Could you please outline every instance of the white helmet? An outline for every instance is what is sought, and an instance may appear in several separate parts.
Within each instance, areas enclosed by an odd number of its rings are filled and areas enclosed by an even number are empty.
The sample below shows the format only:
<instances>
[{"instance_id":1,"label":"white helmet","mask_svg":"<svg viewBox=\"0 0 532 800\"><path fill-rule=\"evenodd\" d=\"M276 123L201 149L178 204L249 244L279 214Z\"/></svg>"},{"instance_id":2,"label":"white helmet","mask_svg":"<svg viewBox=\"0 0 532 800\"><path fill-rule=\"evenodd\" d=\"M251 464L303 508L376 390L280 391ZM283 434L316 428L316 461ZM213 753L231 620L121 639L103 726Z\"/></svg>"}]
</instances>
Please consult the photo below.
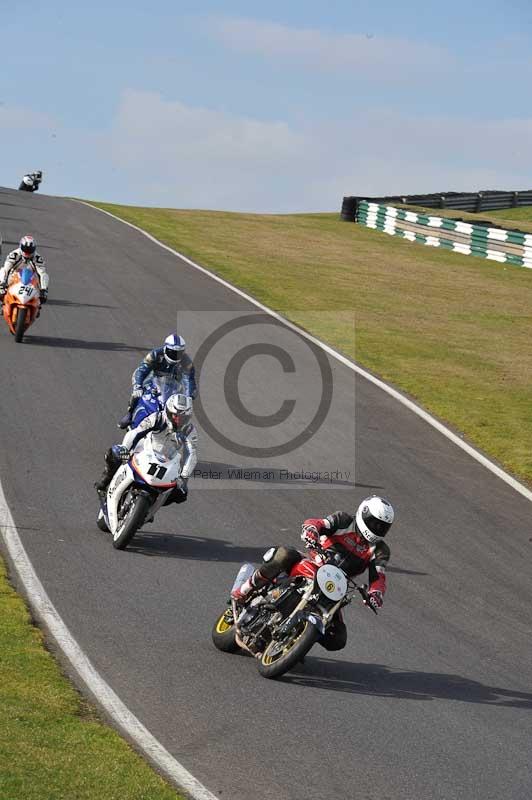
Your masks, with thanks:
<instances>
[{"instance_id":1,"label":"white helmet","mask_svg":"<svg viewBox=\"0 0 532 800\"><path fill-rule=\"evenodd\" d=\"M163 413L163 418L170 428L175 432L181 431L190 420L192 413L192 401L190 397L182 394L173 394L167 399Z\"/></svg>"},{"instance_id":2,"label":"white helmet","mask_svg":"<svg viewBox=\"0 0 532 800\"><path fill-rule=\"evenodd\" d=\"M177 334L171 334L165 339L164 346L164 357L168 364L175 364L179 362L185 350L186 344L184 339Z\"/></svg>"},{"instance_id":3,"label":"white helmet","mask_svg":"<svg viewBox=\"0 0 532 800\"><path fill-rule=\"evenodd\" d=\"M385 536L394 521L394 511L392 506L386 499L373 495L364 499L356 511L355 520L357 532L363 536L370 544L374 544L381 538Z\"/></svg>"}]
</instances>

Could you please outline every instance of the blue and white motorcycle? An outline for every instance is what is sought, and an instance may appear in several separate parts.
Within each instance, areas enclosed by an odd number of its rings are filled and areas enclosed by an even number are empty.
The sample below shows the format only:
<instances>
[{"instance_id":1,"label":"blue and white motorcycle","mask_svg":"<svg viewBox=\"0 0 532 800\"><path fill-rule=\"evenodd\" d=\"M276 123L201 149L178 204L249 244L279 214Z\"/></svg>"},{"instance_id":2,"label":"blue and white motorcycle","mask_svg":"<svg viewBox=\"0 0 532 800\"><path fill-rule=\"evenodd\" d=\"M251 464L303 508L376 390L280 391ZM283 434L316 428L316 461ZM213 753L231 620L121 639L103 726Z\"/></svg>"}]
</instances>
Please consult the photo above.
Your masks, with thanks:
<instances>
[{"instance_id":1,"label":"blue and white motorcycle","mask_svg":"<svg viewBox=\"0 0 532 800\"><path fill-rule=\"evenodd\" d=\"M164 376L156 376L150 381L143 386L143 393L136 405L132 417L131 424L128 429L130 430L135 428L148 416L156 412L162 411L167 400L171 395L176 393L189 395L188 388L188 381L185 379L177 380L170 376L162 375Z\"/></svg>"},{"instance_id":2,"label":"blue and white motorcycle","mask_svg":"<svg viewBox=\"0 0 532 800\"><path fill-rule=\"evenodd\" d=\"M152 521L158 510L164 505L176 488L181 486L182 453L176 441L167 440L163 443L154 439L151 431L139 442L113 477L106 492L100 492L100 509L96 523L100 529L112 533L113 545L116 549L125 549L135 534L147 520Z\"/></svg>"}]
</instances>

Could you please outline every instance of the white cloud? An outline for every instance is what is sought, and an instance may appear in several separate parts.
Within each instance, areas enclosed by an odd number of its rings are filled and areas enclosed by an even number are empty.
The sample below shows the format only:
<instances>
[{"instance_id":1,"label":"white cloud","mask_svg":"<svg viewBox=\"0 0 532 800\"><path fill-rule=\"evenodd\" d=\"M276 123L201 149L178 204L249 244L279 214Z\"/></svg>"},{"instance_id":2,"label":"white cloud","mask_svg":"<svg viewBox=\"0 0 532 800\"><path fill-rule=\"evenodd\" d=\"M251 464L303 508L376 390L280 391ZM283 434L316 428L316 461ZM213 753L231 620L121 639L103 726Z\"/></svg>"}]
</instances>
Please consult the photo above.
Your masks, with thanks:
<instances>
[{"instance_id":1,"label":"white cloud","mask_svg":"<svg viewBox=\"0 0 532 800\"><path fill-rule=\"evenodd\" d=\"M263 197L276 193L275 184L290 174L292 165L299 160L305 147L305 137L282 122L266 122L207 109L191 107L177 101L167 101L156 93L128 90L122 95L108 144L113 161L136 187L136 195L143 191L142 185L150 186L148 202L201 207L242 209L263 206ZM284 194L280 185L279 194Z\"/></svg>"},{"instance_id":2,"label":"white cloud","mask_svg":"<svg viewBox=\"0 0 532 800\"><path fill-rule=\"evenodd\" d=\"M255 53L277 61L282 59L318 70L348 72L358 81L384 80L393 82L409 77L416 80L428 80L433 73L449 72L455 59L449 51L441 47L411 39L375 35L371 32L355 34L333 34L314 29L293 28L280 24L250 19L232 18L211 18L210 23L211 33L229 47L240 52Z\"/></svg>"},{"instance_id":3,"label":"white cloud","mask_svg":"<svg viewBox=\"0 0 532 800\"><path fill-rule=\"evenodd\" d=\"M241 163L252 159L255 163L263 159L270 164L272 158L286 159L295 156L302 143L300 137L283 122L263 122L242 116L237 116L218 111L188 106L178 101L164 100L158 93L130 90L123 92L113 127L121 152L123 139L131 151L142 147L142 158L158 162L165 156L182 158L199 157L206 159L225 159ZM145 150L145 141L152 141L155 146L153 151Z\"/></svg>"},{"instance_id":4,"label":"white cloud","mask_svg":"<svg viewBox=\"0 0 532 800\"><path fill-rule=\"evenodd\" d=\"M283 122L265 122L211 110L191 107L177 101L168 101L156 93L128 90L121 98L110 139L106 139L103 157L112 160L112 166L119 168L132 194L128 201L169 206L259 211L337 210L344 194L385 194L494 188L528 188L532 183L532 171L523 171L532 134L532 120L480 121L447 117L421 117L384 110L360 113L345 121L292 127Z\"/></svg>"}]
</instances>

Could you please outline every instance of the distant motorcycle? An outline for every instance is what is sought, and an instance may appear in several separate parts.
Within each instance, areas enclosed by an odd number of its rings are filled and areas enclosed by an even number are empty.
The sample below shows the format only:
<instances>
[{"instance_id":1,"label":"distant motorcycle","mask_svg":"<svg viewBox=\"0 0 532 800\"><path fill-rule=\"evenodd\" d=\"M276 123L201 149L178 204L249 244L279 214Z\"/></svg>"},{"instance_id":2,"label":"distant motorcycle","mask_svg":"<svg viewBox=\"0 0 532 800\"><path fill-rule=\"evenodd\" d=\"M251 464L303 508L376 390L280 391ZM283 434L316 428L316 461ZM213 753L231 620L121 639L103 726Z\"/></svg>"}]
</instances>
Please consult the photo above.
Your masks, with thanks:
<instances>
[{"instance_id":1,"label":"distant motorcycle","mask_svg":"<svg viewBox=\"0 0 532 800\"><path fill-rule=\"evenodd\" d=\"M23 266L15 270L10 277L2 307L3 315L10 331L14 336L16 342L21 343L25 333L38 316L40 307L40 288L38 276L32 268Z\"/></svg>"},{"instance_id":2,"label":"distant motorcycle","mask_svg":"<svg viewBox=\"0 0 532 800\"><path fill-rule=\"evenodd\" d=\"M23 191L32 192L37 191L42 181L42 172L39 176L39 173L32 173L24 175L24 176L19 186L19 190Z\"/></svg>"},{"instance_id":3,"label":"distant motorcycle","mask_svg":"<svg viewBox=\"0 0 532 800\"><path fill-rule=\"evenodd\" d=\"M176 442L168 441L162 446L148 433L136 446L126 462L117 471L113 477L106 492L99 492L101 506L97 519L97 525L101 530L111 532L113 539L113 546L117 549L125 549L136 533L143 525L147 519L151 521L157 512L166 502L175 489L180 485L181 465L181 452Z\"/></svg>"},{"instance_id":4,"label":"distant motorcycle","mask_svg":"<svg viewBox=\"0 0 532 800\"><path fill-rule=\"evenodd\" d=\"M259 673L267 678L277 678L294 667L326 632L336 614L353 599L355 592L359 592L366 604L368 599L367 587L358 585L348 577L342 568L342 555L324 550L318 545L314 551L319 555L319 562L310 558L304 558L292 568L289 575L277 578L275 582L253 594L243 605L237 605L236 600L231 600L231 606L221 613L212 630L212 641L219 650L226 652L246 651L257 659ZM243 564L232 587L241 585L253 572L253 564Z\"/></svg>"}]
</instances>

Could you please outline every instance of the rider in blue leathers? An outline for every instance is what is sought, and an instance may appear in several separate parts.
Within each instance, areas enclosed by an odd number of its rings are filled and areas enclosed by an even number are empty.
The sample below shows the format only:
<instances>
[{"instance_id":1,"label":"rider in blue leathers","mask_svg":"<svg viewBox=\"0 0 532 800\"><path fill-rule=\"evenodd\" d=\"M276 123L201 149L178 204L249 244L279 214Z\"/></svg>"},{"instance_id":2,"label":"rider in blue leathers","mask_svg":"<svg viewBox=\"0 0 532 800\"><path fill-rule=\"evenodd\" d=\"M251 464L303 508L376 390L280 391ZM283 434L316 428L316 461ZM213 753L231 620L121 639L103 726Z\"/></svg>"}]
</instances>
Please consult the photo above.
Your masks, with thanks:
<instances>
[{"instance_id":1,"label":"rider in blue leathers","mask_svg":"<svg viewBox=\"0 0 532 800\"><path fill-rule=\"evenodd\" d=\"M186 395L194 399L197 393L194 365L190 357L185 353L186 344L184 339L176 333L168 336L162 346L149 352L132 375L132 392L127 414L118 422L118 427L124 429L130 425L135 407L142 394L145 383L155 378L167 376L183 382L183 390Z\"/></svg>"}]
</instances>

